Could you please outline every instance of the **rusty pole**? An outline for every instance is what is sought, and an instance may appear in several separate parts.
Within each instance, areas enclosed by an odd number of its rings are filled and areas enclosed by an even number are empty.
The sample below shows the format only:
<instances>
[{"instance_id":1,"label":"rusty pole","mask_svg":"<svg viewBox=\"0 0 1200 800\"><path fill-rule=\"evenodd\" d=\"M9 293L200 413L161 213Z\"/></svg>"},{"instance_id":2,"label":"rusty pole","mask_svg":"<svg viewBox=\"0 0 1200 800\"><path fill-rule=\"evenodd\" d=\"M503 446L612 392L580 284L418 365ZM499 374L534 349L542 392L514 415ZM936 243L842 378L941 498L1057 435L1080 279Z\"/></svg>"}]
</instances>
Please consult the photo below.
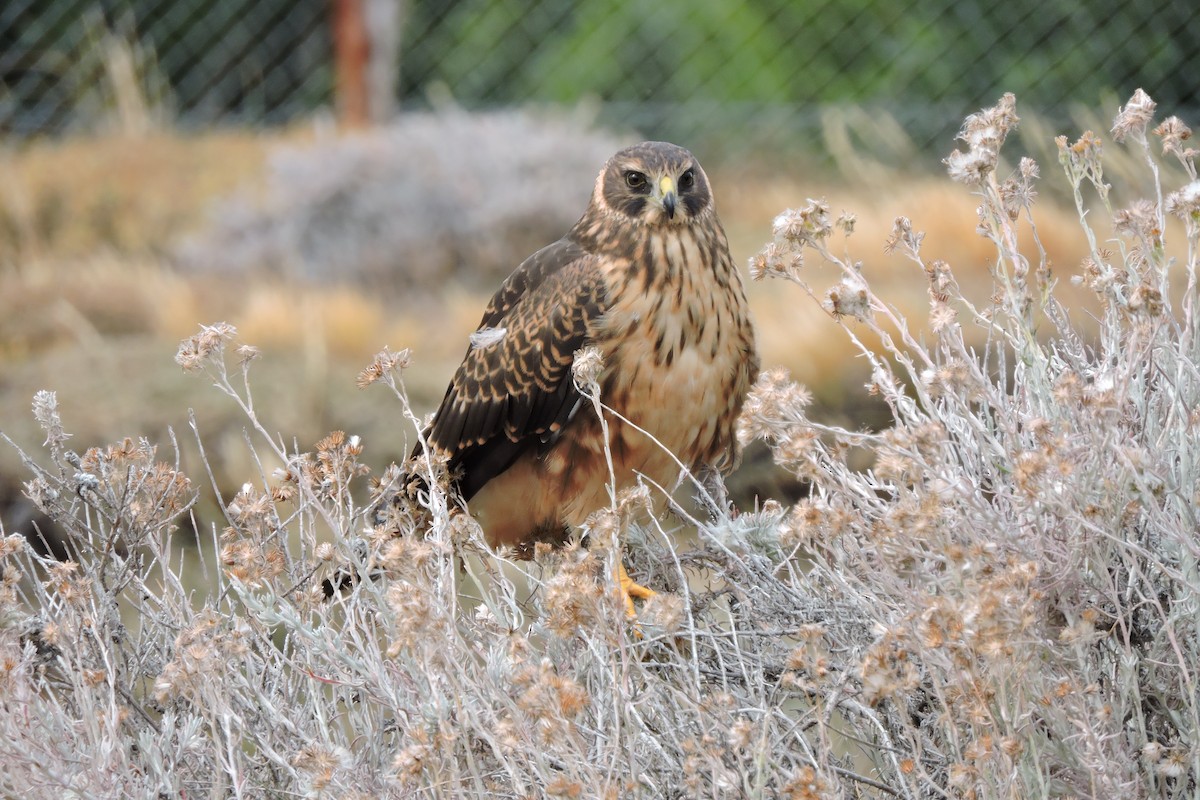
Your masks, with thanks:
<instances>
[{"instance_id":1,"label":"rusty pole","mask_svg":"<svg viewBox=\"0 0 1200 800\"><path fill-rule=\"evenodd\" d=\"M367 31L363 5L365 0L333 0L332 16L335 69L335 105L339 123L346 128L357 128L366 126L370 120L369 100L366 69L370 54L370 43Z\"/></svg>"}]
</instances>

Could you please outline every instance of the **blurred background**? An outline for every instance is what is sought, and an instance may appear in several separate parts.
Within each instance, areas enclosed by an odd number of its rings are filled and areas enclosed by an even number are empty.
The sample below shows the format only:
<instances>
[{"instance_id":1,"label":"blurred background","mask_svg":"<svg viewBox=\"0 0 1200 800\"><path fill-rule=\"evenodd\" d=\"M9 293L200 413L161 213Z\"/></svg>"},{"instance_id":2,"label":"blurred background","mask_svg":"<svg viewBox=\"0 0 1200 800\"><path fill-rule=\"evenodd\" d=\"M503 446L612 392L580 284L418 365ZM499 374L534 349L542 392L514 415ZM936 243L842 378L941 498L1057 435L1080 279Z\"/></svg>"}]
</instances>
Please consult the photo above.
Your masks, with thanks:
<instances>
[{"instance_id":1,"label":"blurred background","mask_svg":"<svg viewBox=\"0 0 1200 800\"><path fill-rule=\"evenodd\" d=\"M404 455L410 437L393 398L354 388L354 376L383 346L415 350L407 380L418 413L433 409L493 288L526 254L559 237L582 212L599 166L617 148L644 138L670 139L694 151L710 175L735 258L743 263L769 239L773 216L816 197L859 216L858 232L845 244L879 292L921 326L926 299L920 269L882 252L884 239L899 213L927 232L926 255L948 259L963 283L987 298L989 246L975 234L974 201L940 171L964 116L1014 91L1023 125L1006 156L1032 155L1042 164L1041 233L1067 297L1085 319L1087 300L1066 285L1083 255L1082 237L1057 170L1053 136L1107 131L1118 106L1142 86L1167 114L1199 121L1200 7L1190 0L1076 2L1072 0L830 0L800 3L783 0L542 0L5 0L0 6L0 429L32 452L42 442L29 409L36 389L55 389L76 449L143 434L161 445L160 458L175 460L167 430L177 433L186 472L203 476L187 414L193 408L218 485L231 490L257 474L243 443L244 419L202 378L183 374L172 358L178 341L204 323L227 320L264 353L251 372L258 410L269 428L305 449L333 428L364 436L367 461L377 467ZM865 400L866 369L828 316L795 286L751 287L765 364L784 364L817 395L822 420L853 427L878 425L886 418ZM33 512L19 500L22 471L14 449L0 446L0 517L9 531L22 527ZM742 502L793 492L753 453L739 483ZM810 280L818 295L838 277L814 264ZM1121 152L1113 152L1112 180L1121 181Z\"/></svg>"}]
</instances>

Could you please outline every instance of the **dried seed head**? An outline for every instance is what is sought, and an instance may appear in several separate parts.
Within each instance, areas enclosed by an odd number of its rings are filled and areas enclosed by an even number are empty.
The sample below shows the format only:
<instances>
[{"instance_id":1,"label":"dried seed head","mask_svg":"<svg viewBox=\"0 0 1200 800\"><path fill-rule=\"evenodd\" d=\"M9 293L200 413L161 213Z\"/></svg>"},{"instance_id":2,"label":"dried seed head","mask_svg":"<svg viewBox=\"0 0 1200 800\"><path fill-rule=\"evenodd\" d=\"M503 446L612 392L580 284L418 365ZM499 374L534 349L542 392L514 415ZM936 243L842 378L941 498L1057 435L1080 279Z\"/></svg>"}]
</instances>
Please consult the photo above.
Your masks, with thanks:
<instances>
[{"instance_id":1,"label":"dried seed head","mask_svg":"<svg viewBox=\"0 0 1200 800\"><path fill-rule=\"evenodd\" d=\"M435 636L440 620L440 613L425 587L406 582L397 582L388 589L387 596L388 604L394 614L395 624L395 638L387 650L388 657L396 657L399 653L423 645L430 645Z\"/></svg>"},{"instance_id":2,"label":"dried seed head","mask_svg":"<svg viewBox=\"0 0 1200 800\"><path fill-rule=\"evenodd\" d=\"M247 644L248 630L244 621L224 617L208 607L196 617L192 624L183 630L175 640L174 658L167 663L155 681L155 698L163 704L176 695L199 703L221 681L234 660L241 661L250 652Z\"/></svg>"},{"instance_id":3,"label":"dried seed head","mask_svg":"<svg viewBox=\"0 0 1200 800\"><path fill-rule=\"evenodd\" d=\"M399 777L403 779L414 780L421 776L425 766L431 755L431 748L428 744L414 743L400 750L393 760L392 767Z\"/></svg>"},{"instance_id":4,"label":"dried seed head","mask_svg":"<svg viewBox=\"0 0 1200 800\"><path fill-rule=\"evenodd\" d=\"M753 281L760 281L767 275L769 259L772 254L768 252L775 246L769 243L764 249L749 259L748 266L749 273Z\"/></svg>"},{"instance_id":5,"label":"dried seed head","mask_svg":"<svg viewBox=\"0 0 1200 800\"><path fill-rule=\"evenodd\" d=\"M612 606L607 588L611 583L603 579L603 562L592 553L578 548L569 548L563 551L563 560L558 572L546 582L545 603L547 627L559 637L568 638L582 631L592 631L601 625L606 617L606 610Z\"/></svg>"},{"instance_id":6,"label":"dried seed head","mask_svg":"<svg viewBox=\"0 0 1200 800\"><path fill-rule=\"evenodd\" d=\"M548 797L570 798L572 800L579 798L583 795L583 786L580 782L572 780L565 776L559 775L546 784L545 790Z\"/></svg>"},{"instance_id":7,"label":"dried seed head","mask_svg":"<svg viewBox=\"0 0 1200 800\"><path fill-rule=\"evenodd\" d=\"M1021 739L1017 735L1003 737L999 742L1000 750L1011 759L1014 760L1020 757L1024 750L1024 745Z\"/></svg>"},{"instance_id":8,"label":"dried seed head","mask_svg":"<svg viewBox=\"0 0 1200 800\"><path fill-rule=\"evenodd\" d=\"M753 738L754 730L754 725L749 719L742 717L735 721L730 728L728 739L729 748L736 752L743 750L749 746Z\"/></svg>"},{"instance_id":9,"label":"dried seed head","mask_svg":"<svg viewBox=\"0 0 1200 800\"><path fill-rule=\"evenodd\" d=\"M841 281L826 292L825 300L822 304L825 309L835 317L849 316L864 322L871 318L870 297L866 282L857 276L845 275Z\"/></svg>"},{"instance_id":10,"label":"dried seed head","mask_svg":"<svg viewBox=\"0 0 1200 800\"><path fill-rule=\"evenodd\" d=\"M765 277L779 277L797 279L804 265L803 251L797 246L789 244L781 245L776 242L770 242L761 251L749 260L749 270L752 280L761 280Z\"/></svg>"},{"instance_id":11,"label":"dried seed head","mask_svg":"<svg viewBox=\"0 0 1200 800\"><path fill-rule=\"evenodd\" d=\"M911 258L919 257L921 244L925 236L924 232L913 230L911 220L904 216L899 216L894 221L892 229L885 243L885 252L889 253L897 251Z\"/></svg>"},{"instance_id":12,"label":"dried seed head","mask_svg":"<svg viewBox=\"0 0 1200 800\"><path fill-rule=\"evenodd\" d=\"M844 210L835 221L835 226L841 230L845 236L849 236L853 234L856 226L857 218L855 214Z\"/></svg>"},{"instance_id":13,"label":"dried seed head","mask_svg":"<svg viewBox=\"0 0 1200 800\"><path fill-rule=\"evenodd\" d=\"M830 783L823 779L817 771L811 766L804 766L783 786L783 797L789 800L817 800L832 796Z\"/></svg>"},{"instance_id":14,"label":"dried seed head","mask_svg":"<svg viewBox=\"0 0 1200 800\"><path fill-rule=\"evenodd\" d=\"M1174 778L1179 778L1186 774L1190 765L1189 753L1187 749L1182 747L1172 747L1157 765L1157 772L1165 777Z\"/></svg>"},{"instance_id":15,"label":"dried seed head","mask_svg":"<svg viewBox=\"0 0 1200 800\"><path fill-rule=\"evenodd\" d=\"M1000 149L1009 133L1020 122L1015 112L1016 98L1012 93L1005 93L997 105L968 116L957 138L968 145L968 151L964 153L956 149L944 161L952 180L970 185L982 183L995 169L998 162Z\"/></svg>"},{"instance_id":16,"label":"dried seed head","mask_svg":"<svg viewBox=\"0 0 1200 800\"><path fill-rule=\"evenodd\" d=\"M680 630L684 617L684 608L683 601L678 595L659 592L649 599L643 607L639 615L639 621L647 626L651 626L668 635L674 635Z\"/></svg>"},{"instance_id":17,"label":"dried seed head","mask_svg":"<svg viewBox=\"0 0 1200 800\"><path fill-rule=\"evenodd\" d=\"M582 388L597 386L600 375L604 368L603 357L599 347L589 346L576 351L572 367L573 374L576 385ZM589 391L589 395L593 392Z\"/></svg>"},{"instance_id":18,"label":"dried seed head","mask_svg":"<svg viewBox=\"0 0 1200 800\"><path fill-rule=\"evenodd\" d=\"M256 359L261 355L260 351L257 347L247 344L243 344L237 348L237 352L240 364L244 367L251 361Z\"/></svg>"},{"instance_id":19,"label":"dried seed head","mask_svg":"<svg viewBox=\"0 0 1200 800\"><path fill-rule=\"evenodd\" d=\"M1013 471L1014 479L1018 489L1031 497L1037 496L1044 488L1042 478L1048 466L1046 457L1039 451L1028 451L1019 454L1015 460Z\"/></svg>"},{"instance_id":20,"label":"dried seed head","mask_svg":"<svg viewBox=\"0 0 1200 800\"><path fill-rule=\"evenodd\" d=\"M15 553L22 552L26 544L26 540L24 536L19 534L11 534L0 539L0 558L4 558ZM4 576L7 577L7 571Z\"/></svg>"},{"instance_id":21,"label":"dried seed head","mask_svg":"<svg viewBox=\"0 0 1200 800\"><path fill-rule=\"evenodd\" d=\"M201 326L200 332L182 341L174 360L186 371L196 371L200 369L213 358L218 358L223 354L225 345L236 335L236 328L223 322L210 326Z\"/></svg>"},{"instance_id":22,"label":"dried seed head","mask_svg":"<svg viewBox=\"0 0 1200 800\"><path fill-rule=\"evenodd\" d=\"M812 395L805 387L791 380L789 372L785 368L775 367L762 372L747 397L738 421L737 434L740 443L746 445L756 439L763 439L769 442L781 442L789 436L791 428L796 425L807 425L806 409L812 403Z\"/></svg>"},{"instance_id":23,"label":"dried seed head","mask_svg":"<svg viewBox=\"0 0 1200 800\"><path fill-rule=\"evenodd\" d=\"M810 200L808 205L800 209L788 209L776 217L773 226L774 240L750 260L749 268L752 279L760 280L764 277L781 277L797 281L804 264L803 250L806 246L820 250L824 249L824 242L832 232L834 224L830 217L828 204L823 200ZM848 235L853 230L854 216L843 213L835 223Z\"/></svg>"},{"instance_id":24,"label":"dried seed head","mask_svg":"<svg viewBox=\"0 0 1200 800\"><path fill-rule=\"evenodd\" d=\"M1165 120L1152 131L1163 140L1162 149L1163 155L1172 154L1181 159L1191 159L1197 151L1184 148L1182 143L1191 137L1192 131L1183 121L1176 116L1171 116Z\"/></svg>"},{"instance_id":25,"label":"dried seed head","mask_svg":"<svg viewBox=\"0 0 1200 800\"><path fill-rule=\"evenodd\" d=\"M1131 312L1150 318L1155 318L1161 316L1164 310L1164 304L1161 290L1142 282L1131 292L1128 300L1127 307Z\"/></svg>"},{"instance_id":26,"label":"dried seed head","mask_svg":"<svg viewBox=\"0 0 1200 800\"><path fill-rule=\"evenodd\" d=\"M58 410L56 392L40 389L34 396L32 405L34 418L45 433L46 437L45 445L58 446L72 436L64 431Z\"/></svg>"},{"instance_id":27,"label":"dried seed head","mask_svg":"<svg viewBox=\"0 0 1200 800\"><path fill-rule=\"evenodd\" d=\"M919 675L908 652L897 645L890 635L886 636L867 650L859 666L864 699L874 705L893 696L910 692L919 684Z\"/></svg>"},{"instance_id":28,"label":"dried seed head","mask_svg":"<svg viewBox=\"0 0 1200 800\"><path fill-rule=\"evenodd\" d=\"M352 762L349 752L342 748L331 748L326 746L309 744L304 747L292 757L291 762L298 770L309 778L311 788L318 790L326 788L332 782L335 771L349 767Z\"/></svg>"},{"instance_id":29,"label":"dried seed head","mask_svg":"<svg viewBox=\"0 0 1200 800\"><path fill-rule=\"evenodd\" d=\"M1002 203L1005 210L1010 219L1017 220L1021 209L1030 210L1038 194L1031 180L1022 176L1010 178L1002 183L999 188Z\"/></svg>"},{"instance_id":30,"label":"dried seed head","mask_svg":"<svg viewBox=\"0 0 1200 800\"><path fill-rule=\"evenodd\" d=\"M522 692L516 699L517 707L536 723L538 733L545 743L574 730L576 716L588 706L590 698L586 690L571 678L560 674L550 659L544 657L539 664L526 666L513 676L513 683Z\"/></svg>"},{"instance_id":31,"label":"dried seed head","mask_svg":"<svg viewBox=\"0 0 1200 800\"><path fill-rule=\"evenodd\" d=\"M1156 203L1146 199L1140 199L1133 202L1128 208L1117 211L1113 217L1115 230L1150 242L1157 241L1161 236Z\"/></svg>"},{"instance_id":32,"label":"dried seed head","mask_svg":"<svg viewBox=\"0 0 1200 800\"><path fill-rule=\"evenodd\" d=\"M278 546L262 544L248 539L239 539L226 542L220 553L220 559L229 576L248 586L259 587L268 585L270 581L285 571L285 555Z\"/></svg>"},{"instance_id":33,"label":"dried seed head","mask_svg":"<svg viewBox=\"0 0 1200 800\"><path fill-rule=\"evenodd\" d=\"M53 505L60 495L59 491L48 483L44 477L39 476L23 484L24 493L35 505L39 510L48 515L53 514Z\"/></svg>"},{"instance_id":34,"label":"dried seed head","mask_svg":"<svg viewBox=\"0 0 1200 800\"><path fill-rule=\"evenodd\" d=\"M1164 208L1166 212L1185 220L1200 221L1200 181L1193 181L1167 196L1164 201Z\"/></svg>"},{"instance_id":35,"label":"dried seed head","mask_svg":"<svg viewBox=\"0 0 1200 800\"><path fill-rule=\"evenodd\" d=\"M1109 186L1103 182L1103 169L1101 158L1103 147L1101 140L1092 131L1087 130L1074 142L1069 144L1065 136L1056 137L1055 142L1058 149L1059 161L1066 171L1070 180L1077 182L1087 178L1102 196L1106 197Z\"/></svg>"},{"instance_id":36,"label":"dried seed head","mask_svg":"<svg viewBox=\"0 0 1200 800\"><path fill-rule=\"evenodd\" d=\"M956 149L944 160L949 176L953 181L969 185L981 185L996 166L996 158L987 152L975 151L962 152Z\"/></svg>"},{"instance_id":37,"label":"dried seed head","mask_svg":"<svg viewBox=\"0 0 1200 800\"><path fill-rule=\"evenodd\" d=\"M816 246L828 237L832 231L833 225L830 219L828 203L823 199L815 200L810 198L807 206L800 209L788 209L774 219L773 232L776 244L800 247L806 246Z\"/></svg>"},{"instance_id":38,"label":"dried seed head","mask_svg":"<svg viewBox=\"0 0 1200 800\"><path fill-rule=\"evenodd\" d=\"M386 376L396 371L402 370L411 365L411 352L407 347L395 353L386 348L375 355L371 363L360 372L356 378L356 384L358 388L362 389L382 379Z\"/></svg>"},{"instance_id":39,"label":"dried seed head","mask_svg":"<svg viewBox=\"0 0 1200 800\"><path fill-rule=\"evenodd\" d=\"M936 333L942 333L950 329L956 324L958 313L955 309L943 302L935 302L931 307L929 319L931 329Z\"/></svg>"},{"instance_id":40,"label":"dried seed head","mask_svg":"<svg viewBox=\"0 0 1200 800\"><path fill-rule=\"evenodd\" d=\"M1115 120L1111 132L1115 141L1121 142L1131 134L1135 139L1142 142L1145 138L1146 127L1152 122L1156 104L1142 89L1138 88L1125 106L1121 108Z\"/></svg>"}]
</instances>

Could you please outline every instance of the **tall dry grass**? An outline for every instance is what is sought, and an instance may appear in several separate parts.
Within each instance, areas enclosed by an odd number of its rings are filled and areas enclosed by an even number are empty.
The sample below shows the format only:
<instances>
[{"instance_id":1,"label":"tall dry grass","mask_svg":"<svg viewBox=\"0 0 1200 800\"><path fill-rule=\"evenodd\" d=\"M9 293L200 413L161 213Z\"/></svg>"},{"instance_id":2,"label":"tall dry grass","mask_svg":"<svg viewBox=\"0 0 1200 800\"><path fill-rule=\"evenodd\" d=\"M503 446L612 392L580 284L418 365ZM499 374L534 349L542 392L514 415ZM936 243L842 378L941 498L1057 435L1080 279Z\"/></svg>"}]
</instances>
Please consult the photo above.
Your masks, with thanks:
<instances>
[{"instance_id":1,"label":"tall dry grass","mask_svg":"<svg viewBox=\"0 0 1200 800\"><path fill-rule=\"evenodd\" d=\"M781 466L812 483L811 495L789 509L773 501L737 514L718 497L660 519L646 512L653 485L621 494L589 521L590 547L540 552L532 563L487 550L475 526L436 488L427 496L429 522L397 539L376 534L362 484L383 492L393 474L370 478L361 462L366 440L335 432L305 450L262 419L252 380L262 355L226 325L207 326L180 346L178 363L206 376L245 420L246 484L220 497L223 523L201 531L208 548L177 548L177 527L213 480L208 469L184 475L176 442L128 441L75 453L52 391L38 393L33 411L47 443L26 458L28 495L69 533L70 561L42 558L16 530L0 543L0 755L3 792L24 797L294 796L327 797L1193 797L1200 771L1197 501L1200 337L1195 278L1200 230L1200 189L1186 127L1173 117L1153 127L1153 103L1140 91L1118 115L1110 146L1090 132L1057 148L1087 245L1077 278L1098 297L1098 336L1085 339L1060 303L1034 210L1040 166L1024 159L1012 175L997 175L999 149L1018 121L1012 96L968 119L948 169L978 203L977 227L992 249L992 288L964 291L949 263L926 256L925 236L906 218L896 219L888 244L927 286L927 334L918 333L854 260L856 219L816 200L776 218L774 239L750 265L756 277L783 277L825 311L872 369L868 391L885 401L892 422L878 434L842 429L810 417L810 394L780 369L767 369L748 400L740 435L768 442ZM359 377L414 437L422 427L404 389L409 353L383 351ZM1149 194L1124 209L1109 208L1101 155L1112 145L1140 154ZM665 590L630 626L608 577L622 549L639 581ZM1184 256L1172 260L1164 238L1169 215L1184 222ZM327 598L322 583L345 569L370 576ZM1117 234L1107 241L1092 227L1111 214ZM821 269L836 272L833 289L813 289ZM204 452L205 433L197 423L187 435ZM1016 246L1023 237L1035 242L1032 258Z\"/></svg>"}]
</instances>

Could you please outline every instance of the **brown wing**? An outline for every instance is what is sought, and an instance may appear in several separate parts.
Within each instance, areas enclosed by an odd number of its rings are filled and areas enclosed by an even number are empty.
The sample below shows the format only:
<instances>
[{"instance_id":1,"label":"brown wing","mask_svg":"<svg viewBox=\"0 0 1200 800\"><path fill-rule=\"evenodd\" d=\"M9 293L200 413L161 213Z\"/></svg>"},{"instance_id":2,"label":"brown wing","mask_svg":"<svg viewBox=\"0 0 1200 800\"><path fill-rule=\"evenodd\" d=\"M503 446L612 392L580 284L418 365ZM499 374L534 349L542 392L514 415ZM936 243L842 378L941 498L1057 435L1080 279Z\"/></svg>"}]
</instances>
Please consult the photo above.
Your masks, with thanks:
<instances>
[{"instance_id":1,"label":"brown wing","mask_svg":"<svg viewBox=\"0 0 1200 800\"><path fill-rule=\"evenodd\" d=\"M592 321L605 312L605 288L594 258L570 240L563 240L532 255L505 282L493 298L480 322L480 331L490 329L495 342L469 348L437 412L427 439L433 446L449 455L451 474L456 475L460 494L468 500L493 477L507 469L523 451L552 441L570 417L580 399L571 371L574 353L587 343Z\"/></svg>"}]
</instances>

